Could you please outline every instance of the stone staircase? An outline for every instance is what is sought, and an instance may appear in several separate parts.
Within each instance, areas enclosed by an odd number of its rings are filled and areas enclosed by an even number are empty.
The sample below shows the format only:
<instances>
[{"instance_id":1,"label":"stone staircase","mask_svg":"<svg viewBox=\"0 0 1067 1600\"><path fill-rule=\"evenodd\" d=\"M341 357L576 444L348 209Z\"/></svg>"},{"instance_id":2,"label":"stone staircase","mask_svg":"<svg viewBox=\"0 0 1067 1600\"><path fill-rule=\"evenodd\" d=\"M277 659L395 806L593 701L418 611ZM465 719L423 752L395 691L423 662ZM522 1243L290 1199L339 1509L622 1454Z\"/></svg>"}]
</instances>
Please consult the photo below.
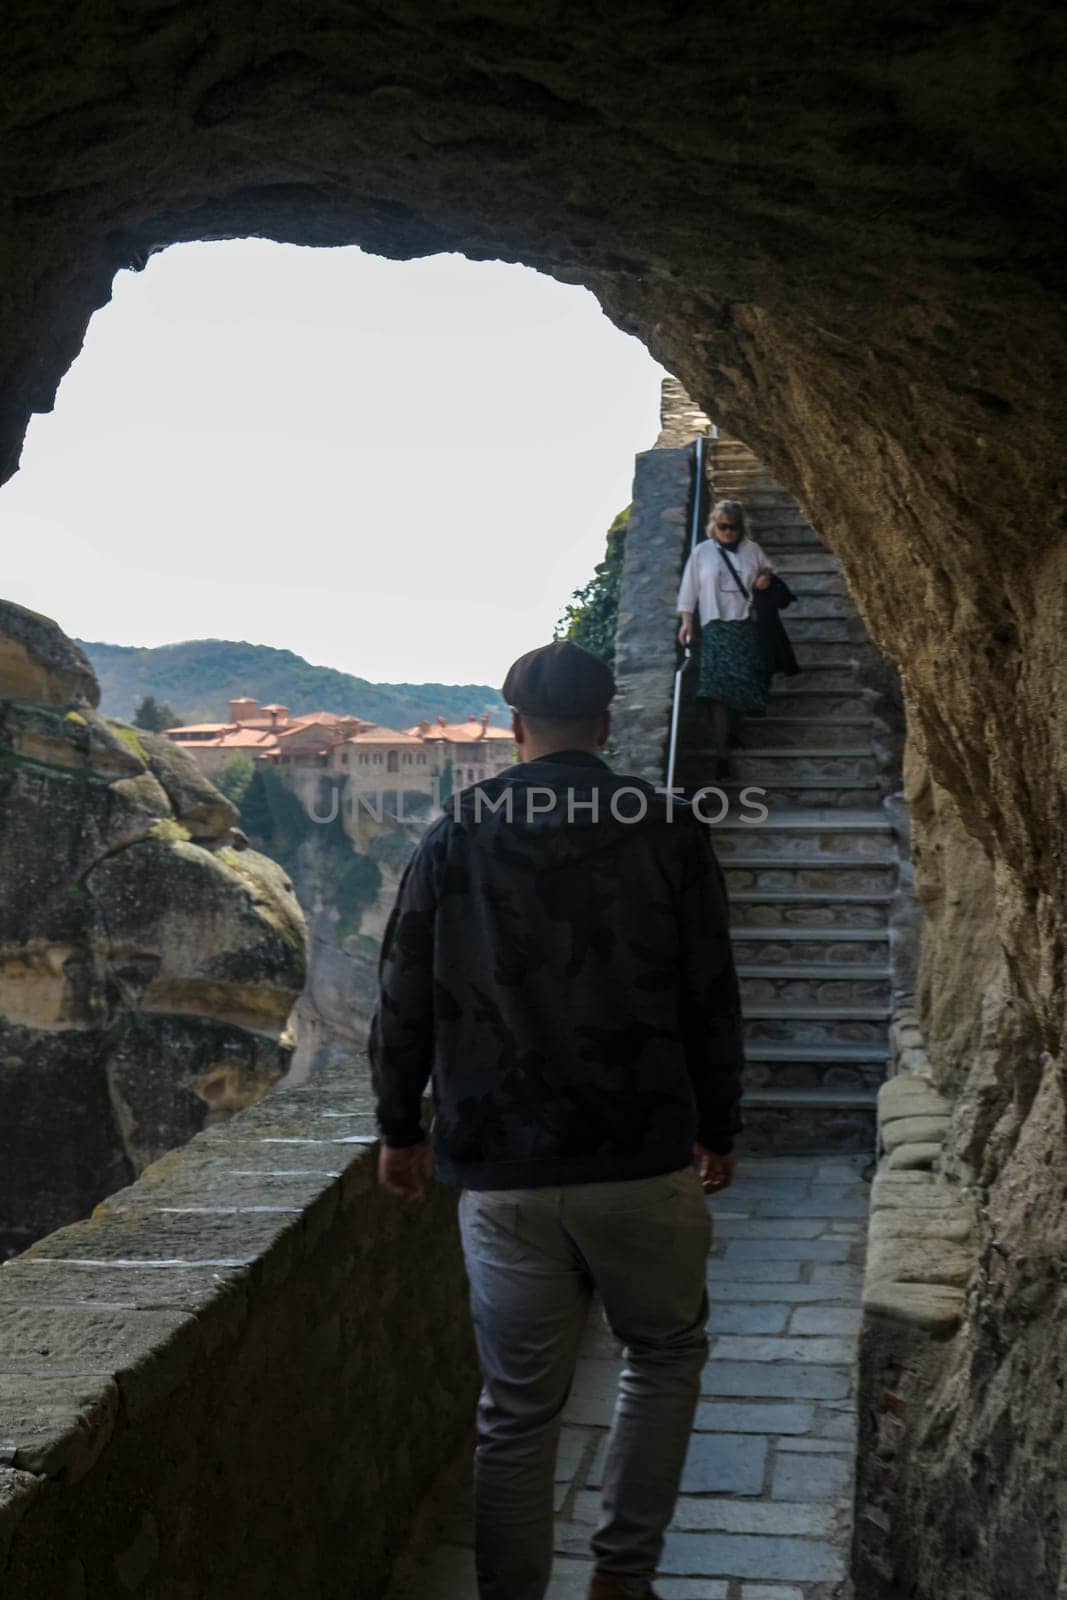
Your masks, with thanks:
<instances>
[{"instance_id":1,"label":"stone staircase","mask_svg":"<svg viewBox=\"0 0 1067 1600\"><path fill-rule=\"evenodd\" d=\"M696 665L687 673L677 780L687 792L712 783L730 797L730 812L713 832L730 891L733 943L745 1008L747 1046L746 1143L747 1149L873 1148L876 1091L886 1072L891 995L889 914L897 875L896 843L880 801L893 785L878 753L878 695L860 680L865 657L877 655L849 598L836 559L818 538L797 505L743 444L723 437L708 442L708 472L712 499L737 498L745 505L751 531L797 598L783 617L804 673L794 678L776 677L767 718L747 720L740 729L745 747L732 753L732 779L717 783L707 713L695 699ZM755 786L770 815L761 823L749 822L741 791Z\"/></svg>"}]
</instances>

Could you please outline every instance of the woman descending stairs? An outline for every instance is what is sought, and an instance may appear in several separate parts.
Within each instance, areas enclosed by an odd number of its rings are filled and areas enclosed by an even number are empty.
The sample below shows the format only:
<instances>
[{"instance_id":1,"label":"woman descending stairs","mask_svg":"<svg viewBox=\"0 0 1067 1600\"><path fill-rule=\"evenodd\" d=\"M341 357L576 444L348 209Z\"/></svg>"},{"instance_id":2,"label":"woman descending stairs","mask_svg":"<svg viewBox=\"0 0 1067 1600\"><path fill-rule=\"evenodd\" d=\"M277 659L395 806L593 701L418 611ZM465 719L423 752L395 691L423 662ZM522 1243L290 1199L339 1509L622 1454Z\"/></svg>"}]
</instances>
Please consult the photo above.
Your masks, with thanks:
<instances>
[{"instance_id":1,"label":"woman descending stairs","mask_svg":"<svg viewBox=\"0 0 1067 1600\"><path fill-rule=\"evenodd\" d=\"M696 671L688 672L676 781L689 793L712 784L729 796L730 812L712 831L730 890L733 940L745 1010L747 1043L746 1144L776 1149L865 1148L873 1143L875 1095L886 1071L890 1006L889 915L897 874L897 845L881 803L894 778L885 757L878 694L862 683L862 668L879 659L850 600L836 559L821 542L790 495L775 482L744 444L722 437L708 442L707 463L713 499L737 498L746 508L750 531L797 598L783 616L803 670L799 677L775 679L766 717L743 721L728 780L717 780L708 710L694 698ZM749 822L755 801L768 808L765 822Z\"/></svg>"}]
</instances>

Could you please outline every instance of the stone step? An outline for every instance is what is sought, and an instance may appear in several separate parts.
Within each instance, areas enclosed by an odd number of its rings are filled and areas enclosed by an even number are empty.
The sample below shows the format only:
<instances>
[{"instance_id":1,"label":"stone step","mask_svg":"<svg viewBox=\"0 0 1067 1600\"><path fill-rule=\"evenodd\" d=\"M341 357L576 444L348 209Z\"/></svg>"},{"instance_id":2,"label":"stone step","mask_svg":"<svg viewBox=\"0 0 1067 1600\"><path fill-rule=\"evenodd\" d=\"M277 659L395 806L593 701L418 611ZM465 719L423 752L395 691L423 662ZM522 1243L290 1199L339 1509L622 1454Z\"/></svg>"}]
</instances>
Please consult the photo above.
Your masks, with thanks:
<instances>
[{"instance_id":1,"label":"stone step","mask_svg":"<svg viewBox=\"0 0 1067 1600\"><path fill-rule=\"evenodd\" d=\"M753 1089L746 1092L743 1098L743 1105L760 1106L799 1104L830 1108L875 1108L877 1091L863 1088L818 1089L802 1094L798 1091L790 1091L783 1087L776 1089Z\"/></svg>"},{"instance_id":2,"label":"stone step","mask_svg":"<svg viewBox=\"0 0 1067 1600\"><path fill-rule=\"evenodd\" d=\"M776 570L787 583L796 598L796 606L789 608L790 612L813 598L847 602L850 614L856 614L855 606L851 599L843 574L839 571L827 570L820 571L796 569L793 562L788 560L776 564Z\"/></svg>"},{"instance_id":3,"label":"stone step","mask_svg":"<svg viewBox=\"0 0 1067 1600\"><path fill-rule=\"evenodd\" d=\"M882 1061L854 1062L853 1066L835 1066L829 1061L755 1061L749 1052L745 1061L745 1079L750 1093L757 1094L762 1090L795 1090L816 1093L820 1090L866 1091L876 1095L885 1081L886 1064L884 1055Z\"/></svg>"},{"instance_id":4,"label":"stone step","mask_svg":"<svg viewBox=\"0 0 1067 1600\"><path fill-rule=\"evenodd\" d=\"M876 1093L873 1088L798 1090L777 1086L746 1091L742 1101L744 1129L737 1143L743 1171L744 1156L807 1154L818 1152L869 1152L873 1160L876 1140Z\"/></svg>"},{"instance_id":5,"label":"stone step","mask_svg":"<svg viewBox=\"0 0 1067 1600\"><path fill-rule=\"evenodd\" d=\"M787 502L745 494L738 496L744 506L748 533L760 543L769 547L772 541L797 542L810 546L814 544L827 548L799 508Z\"/></svg>"},{"instance_id":6,"label":"stone step","mask_svg":"<svg viewBox=\"0 0 1067 1600\"><path fill-rule=\"evenodd\" d=\"M835 580L834 575L826 574L827 587L810 584L790 584L796 600L783 613L783 619L787 624L802 618L808 620L855 619L858 614L851 598L843 588L835 592L831 587L834 581L844 584L842 579Z\"/></svg>"},{"instance_id":7,"label":"stone step","mask_svg":"<svg viewBox=\"0 0 1067 1600\"><path fill-rule=\"evenodd\" d=\"M723 467L712 479L716 498L742 497L741 491L743 485L745 498L755 506L771 506L802 515L798 504L788 491L776 484L764 474L755 474L738 465L729 468Z\"/></svg>"},{"instance_id":8,"label":"stone step","mask_svg":"<svg viewBox=\"0 0 1067 1600\"><path fill-rule=\"evenodd\" d=\"M840 1044L809 1045L745 1043L745 1083L753 1091L774 1086L795 1089L877 1089L885 1079L888 1046Z\"/></svg>"},{"instance_id":9,"label":"stone step","mask_svg":"<svg viewBox=\"0 0 1067 1600\"><path fill-rule=\"evenodd\" d=\"M794 896L800 891L808 891L819 901L836 892L861 897L870 892L891 899L897 879L897 862L895 856L870 857L848 854L799 855L783 858L770 855L727 854L721 860L731 897L754 891L768 894L785 893Z\"/></svg>"},{"instance_id":10,"label":"stone step","mask_svg":"<svg viewBox=\"0 0 1067 1600\"><path fill-rule=\"evenodd\" d=\"M769 488L785 492L772 476L764 464L751 454L713 446L713 453L707 457L709 472L714 484L718 485L723 474L734 477L746 476L751 479L756 479Z\"/></svg>"},{"instance_id":11,"label":"stone step","mask_svg":"<svg viewBox=\"0 0 1067 1600\"><path fill-rule=\"evenodd\" d=\"M739 470L733 470L728 474L720 476L715 484L715 498L733 498L739 500L751 517L765 512L783 512L803 517L803 513L794 499L785 491L764 480L760 480Z\"/></svg>"},{"instance_id":12,"label":"stone step","mask_svg":"<svg viewBox=\"0 0 1067 1600\"><path fill-rule=\"evenodd\" d=\"M711 505L721 499L738 498L744 505L750 496L758 495L765 497L778 496L783 497L787 494L766 474L741 461L720 461L715 464L710 474Z\"/></svg>"},{"instance_id":13,"label":"stone step","mask_svg":"<svg viewBox=\"0 0 1067 1600\"><path fill-rule=\"evenodd\" d=\"M789 677L782 676L777 680L782 684L796 684L809 681L814 675L857 668L860 662L873 662L872 646L853 640L803 637L791 626L786 629L792 639L800 670L800 675Z\"/></svg>"},{"instance_id":14,"label":"stone step","mask_svg":"<svg viewBox=\"0 0 1067 1600\"><path fill-rule=\"evenodd\" d=\"M888 893L896 886L897 858L893 851L859 854L833 850L817 851L789 850L790 839L781 854L773 850L747 855L743 842L736 851L719 851L717 834L721 830L712 831L712 840L726 875L726 882L740 890L780 890L789 891L808 890L820 896L829 893Z\"/></svg>"},{"instance_id":15,"label":"stone step","mask_svg":"<svg viewBox=\"0 0 1067 1600\"><path fill-rule=\"evenodd\" d=\"M769 695L772 703L785 696L801 694L805 695L828 694L859 696L869 704L873 702L873 696L866 691L860 677L857 666L850 657L834 665L820 666L810 660L799 675L779 676L772 686ZM819 713L823 715L825 707L819 706Z\"/></svg>"},{"instance_id":16,"label":"stone step","mask_svg":"<svg viewBox=\"0 0 1067 1600\"><path fill-rule=\"evenodd\" d=\"M799 508L789 495L766 480L738 469L718 474L714 483L714 500L735 499L741 502L750 518L761 511L776 510L800 513Z\"/></svg>"},{"instance_id":17,"label":"stone step","mask_svg":"<svg viewBox=\"0 0 1067 1600\"><path fill-rule=\"evenodd\" d=\"M854 927L881 928L886 926L889 907L894 897L888 890L867 892L788 891L769 889L740 888L729 886L730 907L737 921L750 928L801 927L821 928Z\"/></svg>"},{"instance_id":18,"label":"stone step","mask_svg":"<svg viewBox=\"0 0 1067 1600\"><path fill-rule=\"evenodd\" d=\"M859 808L846 812L824 809L778 811L771 822L746 822L730 819L712 829L713 842L726 866L731 855L772 857L787 866L793 857L822 857L824 852L832 856L878 857L879 866L888 858L895 860L894 837L882 810Z\"/></svg>"},{"instance_id":19,"label":"stone step","mask_svg":"<svg viewBox=\"0 0 1067 1600\"><path fill-rule=\"evenodd\" d=\"M790 750L809 754L814 750L836 753L850 749L870 750L874 723L873 716L840 716L824 720L813 717L769 715L763 718L752 718L745 721L741 729L744 745L738 754Z\"/></svg>"},{"instance_id":20,"label":"stone step","mask_svg":"<svg viewBox=\"0 0 1067 1600\"><path fill-rule=\"evenodd\" d=\"M806 806L839 811L866 810L879 804L883 796L883 779L784 778L778 782L768 778L721 779L708 775L715 770L704 763L690 767L680 759L675 780L687 795L694 795L701 790L718 790L723 797L705 793L700 801L700 812L706 822L717 824L721 815L726 826L735 819L740 823L758 807L763 807L769 814L764 820L767 826L774 827L779 814Z\"/></svg>"},{"instance_id":21,"label":"stone step","mask_svg":"<svg viewBox=\"0 0 1067 1600\"><path fill-rule=\"evenodd\" d=\"M808 729L807 742L753 744L750 739L753 734L763 734L774 719L750 719L744 723L742 730L744 742L731 748L731 759L742 774L746 763L768 764L767 771L782 773L784 768L807 771L809 764L814 776L831 776L831 771L823 772L818 763L831 760L838 768L844 762L852 763L872 761L876 759L870 740L857 742L856 727L845 728L852 738L835 743L824 741L834 729L819 723L797 719L798 725ZM684 748L688 756L703 759L715 755L715 746L709 743L690 740Z\"/></svg>"},{"instance_id":22,"label":"stone step","mask_svg":"<svg viewBox=\"0 0 1067 1600\"><path fill-rule=\"evenodd\" d=\"M739 748L731 752L731 762L737 782L769 780L773 782L830 779L862 782L876 777L880 769L870 746L797 746L767 746ZM706 746L686 750L686 758L714 759L714 748Z\"/></svg>"},{"instance_id":23,"label":"stone step","mask_svg":"<svg viewBox=\"0 0 1067 1600\"><path fill-rule=\"evenodd\" d=\"M849 643L849 615L834 616L821 614L814 610L802 615L797 615L793 607L784 614L786 629L791 639L797 642L801 641L836 642Z\"/></svg>"},{"instance_id":24,"label":"stone step","mask_svg":"<svg viewBox=\"0 0 1067 1600\"><path fill-rule=\"evenodd\" d=\"M888 927L874 928L850 926L820 927L788 926L776 928L736 925L731 928L731 944L737 965L800 968L807 964L841 967L887 959L889 939Z\"/></svg>"},{"instance_id":25,"label":"stone step","mask_svg":"<svg viewBox=\"0 0 1067 1600\"><path fill-rule=\"evenodd\" d=\"M744 1033L747 1052L764 1045L819 1047L833 1045L865 1046L880 1051L882 1061L889 1055L888 1022L889 1009L888 1005L866 1009L859 1007L750 1007L745 1008Z\"/></svg>"},{"instance_id":26,"label":"stone step","mask_svg":"<svg viewBox=\"0 0 1067 1600\"><path fill-rule=\"evenodd\" d=\"M745 1021L770 1021L782 1019L800 1022L815 1022L830 1021L887 1024L892 1014L892 1006L888 1002L851 1005L812 1005L779 1003L773 1004L750 1003L745 1009Z\"/></svg>"},{"instance_id":27,"label":"stone step","mask_svg":"<svg viewBox=\"0 0 1067 1600\"><path fill-rule=\"evenodd\" d=\"M842 681L821 686L812 686L813 671L809 670L796 677L778 679L771 689L768 700L768 720L780 717L800 717L805 719L836 720L842 717L858 717L872 705L872 698L862 686L855 671L828 669L819 673L823 683L828 676ZM754 727L759 719L751 719L747 726Z\"/></svg>"},{"instance_id":28,"label":"stone step","mask_svg":"<svg viewBox=\"0 0 1067 1600\"><path fill-rule=\"evenodd\" d=\"M818 577L822 576L837 577L844 583L838 559L826 547L818 549L793 551L787 556L779 569L792 588L794 578L801 582L804 576Z\"/></svg>"},{"instance_id":29,"label":"stone step","mask_svg":"<svg viewBox=\"0 0 1067 1600\"><path fill-rule=\"evenodd\" d=\"M857 962L835 965L814 963L793 965L785 963L762 964L739 962L737 968L743 1009L750 1005L888 1005L891 1001L889 965Z\"/></svg>"},{"instance_id":30,"label":"stone step","mask_svg":"<svg viewBox=\"0 0 1067 1600\"><path fill-rule=\"evenodd\" d=\"M753 520L751 527L752 535L771 557L775 566L789 551L826 550L823 542L807 523L786 524L766 519L762 521Z\"/></svg>"}]
</instances>

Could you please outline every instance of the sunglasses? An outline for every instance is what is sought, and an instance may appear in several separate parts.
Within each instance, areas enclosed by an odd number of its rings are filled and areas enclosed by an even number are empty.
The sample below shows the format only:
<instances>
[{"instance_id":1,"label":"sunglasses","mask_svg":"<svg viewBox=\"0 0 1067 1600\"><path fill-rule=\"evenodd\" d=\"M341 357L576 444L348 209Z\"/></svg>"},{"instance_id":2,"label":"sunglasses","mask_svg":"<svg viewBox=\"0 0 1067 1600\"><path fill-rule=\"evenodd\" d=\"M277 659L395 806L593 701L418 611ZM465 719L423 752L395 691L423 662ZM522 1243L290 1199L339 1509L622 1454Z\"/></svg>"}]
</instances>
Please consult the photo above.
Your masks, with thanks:
<instances>
[{"instance_id":1,"label":"sunglasses","mask_svg":"<svg viewBox=\"0 0 1067 1600\"><path fill-rule=\"evenodd\" d=\"M715 527L722 530L735 531L739 531L740 527L740 523L719 521L715 523Z\"/></svg>"}]
</instances>

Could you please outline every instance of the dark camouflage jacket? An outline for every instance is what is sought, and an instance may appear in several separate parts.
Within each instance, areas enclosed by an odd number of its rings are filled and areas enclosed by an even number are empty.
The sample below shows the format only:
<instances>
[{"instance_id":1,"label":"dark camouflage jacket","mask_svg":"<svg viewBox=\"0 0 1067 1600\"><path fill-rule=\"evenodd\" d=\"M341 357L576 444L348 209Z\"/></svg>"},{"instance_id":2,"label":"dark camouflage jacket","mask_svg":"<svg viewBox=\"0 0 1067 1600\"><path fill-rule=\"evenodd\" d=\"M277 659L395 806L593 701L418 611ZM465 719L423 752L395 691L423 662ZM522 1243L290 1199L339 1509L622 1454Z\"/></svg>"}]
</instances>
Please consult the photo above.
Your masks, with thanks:
<instances>
[{"instance_id":1,"label":"dark camouflage jacket","mask_svg":"<svg viewBox=\"0 0 1067 1600\"><path fill-rule=\"evenodd\" d=\"M477 1190L633 1179L679 1169L691 1159L693 1140L726 1154L738 1129L742 1050L738 992L728 939L725 891L706 828L677 800L669 821L666 800L639 780L616 776L595 756L568 751L520 765L458 796L420 844L404 875L382 948L379 1006L372 1026L370 1052L381 1136L392 1147L419 1142L421 1096L432 1077L436 1165L442 1179Z\"/></svg>"}]
</instances>

